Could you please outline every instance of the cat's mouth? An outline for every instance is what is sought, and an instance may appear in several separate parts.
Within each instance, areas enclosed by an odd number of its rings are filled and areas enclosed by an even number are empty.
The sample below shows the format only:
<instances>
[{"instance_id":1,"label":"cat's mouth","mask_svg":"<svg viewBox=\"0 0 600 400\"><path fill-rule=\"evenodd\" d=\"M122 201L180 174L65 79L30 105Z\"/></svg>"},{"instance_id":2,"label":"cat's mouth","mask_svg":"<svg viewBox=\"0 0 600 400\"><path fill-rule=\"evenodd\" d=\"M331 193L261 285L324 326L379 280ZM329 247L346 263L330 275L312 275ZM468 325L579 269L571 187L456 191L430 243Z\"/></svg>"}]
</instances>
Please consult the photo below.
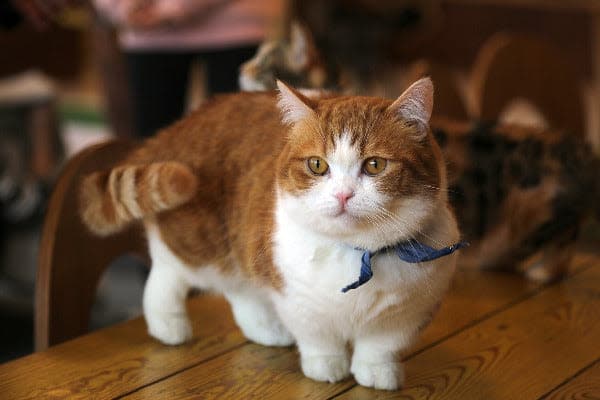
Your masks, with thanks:
<instances>
[{"instance_id":1,"label":"cat's mouth","mask_svg":"<svg viewBox=\"0 0 600 400\"><path fill-rule=\"evenodd\" d=\"M341 209L334 213L333 217L335 218L348 215L349 214L346 209L342 209L344 208Z\"/></svg>"},{"instance_id":2,"label":"cat's mouth","mask_svg":"<svg viewBox=\"0 0 600 400\"><path fill-rule=\"evenodd\" d=\"M346 207L339 207L331 213L329 215L331 218L341 220L347 219L350 220L356 220L359 216L354 212Z\"/></svg>"}]
</instances>

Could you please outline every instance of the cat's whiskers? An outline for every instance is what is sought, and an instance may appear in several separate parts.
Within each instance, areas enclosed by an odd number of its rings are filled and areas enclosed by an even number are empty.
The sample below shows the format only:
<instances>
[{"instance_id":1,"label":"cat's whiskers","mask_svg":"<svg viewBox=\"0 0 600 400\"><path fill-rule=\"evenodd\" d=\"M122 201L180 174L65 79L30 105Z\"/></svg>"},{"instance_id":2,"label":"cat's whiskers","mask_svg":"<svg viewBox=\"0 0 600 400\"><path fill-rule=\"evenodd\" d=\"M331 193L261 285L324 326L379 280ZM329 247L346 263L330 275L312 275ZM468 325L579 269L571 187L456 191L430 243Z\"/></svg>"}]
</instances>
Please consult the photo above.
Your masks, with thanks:
<instances>
[{"instance_id":1,"label":"cat's whiskers","mask_svg":"<svg viewBox=\"0 0 600 400\"><path fill-rule=\"evenodd\" d=\"M456 191L445 188L442 188L437 186L424 184L425 185L421 185L422 187L435 190L436 191L451 193L455 192Z\"/></svg>"},{"instance_id":2,"label":"cat's whiskers","mask_svg":"<svg viewBox=\"0 0 600 400\"><path fill-rule=\"evenodd\" d=\"M444 247L446 245L445 244L434 238L430 235L422 231L418 226L414 226L413 228L416 232L419 235L429 240L435 245L440 247ZM407 222L399 218L401 217L397 215L393 217L399 222L405 224L403 225L407 225ZM411 235L413 239L417 240L417 238Z\"/></svg>"},{"instance_id":3,"label":"cat's whiskers","mask_svg":"<svg viewBox=\"0 0 600 400\"><path fill-rule=\"evenodd\" d=\"M374 202L371 202L371 205L379 212L383 214L397 224L396 226L403 235L407 236L411 239L418 239L412 233L404 231L403 228L411 225L404 219L400 216L396 214L391 212L385 208ZM416 232L417 234L422 236L430 240L434 244L438 246L443 246L445 245L429 235L425 233L415 226L416 227L412 227ZM408 213L414 214L409 209Z\"/></svg>"},{"instance_id":4,"label":"cat's whiskers","mask_svg":"<svg viewBox=\"0 0 600 400\"><path fill-rule=\"evenodd\" d=\"M385 238L389 233L379 226L379 222L380 223L388 222L389 220L385 213L380 214L373 214L373 220L375 221L374 225L376 233L380 235L379 239L380 239L382 243L386 242ZM401 226L397 225L396 227L402 236L410 236ZM385 209L379 206L374 204L379 212L383 211L387 211Z\"/></svg>"},{"instance_id":5,"label":"cat's whiskers","mask_svg":"<svg viewBox=\"0 0 600 400\"><path fill-rule=\"evenodd\" d=\"M378 225L379 222L383 222L384 218L383 216L373 215L368 215L364 218L369 222L376 228L374 232L375 235L378 242L384 242L385 238L384 234L383 229L380 229Z\"/></svg>"}]
</instances>

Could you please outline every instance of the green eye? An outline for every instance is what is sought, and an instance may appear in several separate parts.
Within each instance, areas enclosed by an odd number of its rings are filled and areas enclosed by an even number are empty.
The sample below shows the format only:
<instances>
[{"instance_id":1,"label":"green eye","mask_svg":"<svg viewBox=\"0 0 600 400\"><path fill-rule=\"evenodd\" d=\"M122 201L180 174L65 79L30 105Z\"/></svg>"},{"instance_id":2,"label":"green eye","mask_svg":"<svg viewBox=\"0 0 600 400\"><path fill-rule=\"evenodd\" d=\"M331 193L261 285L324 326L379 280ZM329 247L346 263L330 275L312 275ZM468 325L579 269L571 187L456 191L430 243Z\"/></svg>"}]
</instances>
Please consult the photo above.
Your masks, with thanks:
<instances>
[{"instance_id":1,"label":"green eye","mask_svg":"<svg viewBox=\"0 0 600 400\"><path fill-rule=\"evenodd\" d=\"M363 167L363 171L368 175L372 176L376 175L380 173L385 169L388 161L380 157L372 157L364 161Z\"/></svg>"},{"instance_id":2,"label":"green eye","mask_svg":"<svg viewBox=\"0 0 600 400\"><path fill-rule=\"evenodd\" d=\"M311 172L317 175L323 175L328 171L329 167L326 161L319 157L313 156L315 157L310 157L307 161L308 168L309 168Z\"/></svg>"}]
</instances>

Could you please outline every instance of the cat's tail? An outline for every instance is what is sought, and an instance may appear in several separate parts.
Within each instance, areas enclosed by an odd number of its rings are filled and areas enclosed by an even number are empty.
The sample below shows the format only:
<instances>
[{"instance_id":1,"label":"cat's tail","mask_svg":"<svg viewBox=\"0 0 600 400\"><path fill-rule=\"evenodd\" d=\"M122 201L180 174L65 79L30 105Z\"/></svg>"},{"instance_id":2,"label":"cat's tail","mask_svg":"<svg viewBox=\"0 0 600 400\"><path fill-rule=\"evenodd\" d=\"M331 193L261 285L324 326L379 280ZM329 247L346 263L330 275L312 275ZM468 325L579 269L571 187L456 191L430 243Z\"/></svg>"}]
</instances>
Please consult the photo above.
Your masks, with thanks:
<instances>
[{"instance_id":1,"label":"cat's tail","mask_svg":"<svg viewBox=\"0 0 600 400\"><path fill-rule=\"evenodd\" d=\"M92 232L103 236L117 232L132 222L157 213L175 208L186 203L196 194L198 187L198 180L190 168L180 162L157 162L145 165L127 165L119 166L107 171L97 172L85 177L80 188L80 214L84 223Z\"/></svg>"}]
</instances>

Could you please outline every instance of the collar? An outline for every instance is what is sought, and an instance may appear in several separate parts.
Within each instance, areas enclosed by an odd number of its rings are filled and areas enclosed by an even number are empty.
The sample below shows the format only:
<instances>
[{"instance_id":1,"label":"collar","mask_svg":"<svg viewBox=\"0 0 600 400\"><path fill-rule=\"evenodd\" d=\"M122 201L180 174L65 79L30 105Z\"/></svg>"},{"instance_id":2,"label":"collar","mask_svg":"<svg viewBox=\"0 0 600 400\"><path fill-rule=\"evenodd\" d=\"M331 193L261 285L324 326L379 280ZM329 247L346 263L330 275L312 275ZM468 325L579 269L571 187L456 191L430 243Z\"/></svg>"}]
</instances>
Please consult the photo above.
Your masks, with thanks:
<instances>
[{"instance_id":1,"label":"collar","mask_svg":"<svg viewBox=\"0 0 600 400\"><path fill-rule=\"evenodd\" d=\"M400 259L408 263L417 263L431 261L443 257L469 245L467 242L459 242L453 245L440 249L435 249L413 239L411 239L392 246L386 247L373 252L366 250L362 253L360 275L357 281L343 288L341 291L345 293L352 289L355 289L369 281L373 275L371 260L375 255L391 251L395 252Z\"/></svg>"}]
</instances>

